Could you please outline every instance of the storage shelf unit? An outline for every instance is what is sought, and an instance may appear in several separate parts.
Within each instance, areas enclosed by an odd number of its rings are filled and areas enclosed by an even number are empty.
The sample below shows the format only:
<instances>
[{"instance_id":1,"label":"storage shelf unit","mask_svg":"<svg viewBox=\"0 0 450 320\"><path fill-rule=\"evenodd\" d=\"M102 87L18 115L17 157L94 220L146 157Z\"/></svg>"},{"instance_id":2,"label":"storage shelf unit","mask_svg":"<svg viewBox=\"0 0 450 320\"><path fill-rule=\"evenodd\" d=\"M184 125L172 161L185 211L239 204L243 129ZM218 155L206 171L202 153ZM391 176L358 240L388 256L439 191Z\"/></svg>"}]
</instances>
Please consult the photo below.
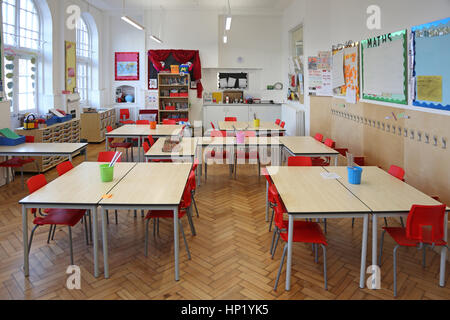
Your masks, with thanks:
<instances>
[{"instance_id":1,"label":"storage shelf unit","mask_svg":"<svg viewBox=\"0 0 450 320\"><path fill-rule=\"evenodd\" d=\"M105 141L106 127L108 126L115 127L115 109L100 109L95 112L86 112L81 114L81 138L86 140L91 143L99 143Z\"/></svg>"},{"instance_id":2,"label":"storage shelf unit","mask_svg":"<svg viewBox=\"0 0 450 320\"><path fill-rule=\"evenodd\" d=\"M158 120L161 124L164 119L189 120L189 87L190 79L189 74L158 73L159 100ZM177 94L181 93L187 96L170 96L172 90L176 90ZM167 107L171 108L168 111ZM171 109L175 108L175 110Z\"/></svg>"},{"instance_id":3,"label":"storage shelf unit","mask_svg":"<svg viewBox=\"0 0 450 320\"><path fill-rule=\"evenodd\" d=\"M81 134L80 125L80 120L72 120L63 123L59 123L45 128L30 130L25 130L21 128L14 130L17 134L25 136L34 136L35 143L79 143ZM54 156L49 157L32 157L37 160L40 172L45 172L68 159L66 157ZM35 164L31 163L24 166L23 171L36 173L37 172ZM74 155L80 154L78 153Z\"/></svg>"}]
</instances>

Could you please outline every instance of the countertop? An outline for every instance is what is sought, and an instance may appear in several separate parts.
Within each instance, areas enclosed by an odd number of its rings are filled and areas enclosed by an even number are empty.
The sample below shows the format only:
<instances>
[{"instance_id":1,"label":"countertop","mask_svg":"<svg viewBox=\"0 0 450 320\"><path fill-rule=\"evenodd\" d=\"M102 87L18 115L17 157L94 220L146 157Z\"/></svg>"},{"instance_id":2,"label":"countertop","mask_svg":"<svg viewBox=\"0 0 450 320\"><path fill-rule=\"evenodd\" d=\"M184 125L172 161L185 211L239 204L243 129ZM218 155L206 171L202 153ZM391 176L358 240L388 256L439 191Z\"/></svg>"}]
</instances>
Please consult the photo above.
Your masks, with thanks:
<instances>
[{"instance_id":1,"label":"countertop","mask_svg":"<svg viewBox=\"0 0 450 320\"><path fill-rule=\"evenodd\" d=\"M256 107L261 106L280 106L283 104L281 103L255 103L251 104L239 103L231 103L227 104L223 103L204 103L203 105L204 107L209 106L252 106Z\"/></svg>"}]
</instances>

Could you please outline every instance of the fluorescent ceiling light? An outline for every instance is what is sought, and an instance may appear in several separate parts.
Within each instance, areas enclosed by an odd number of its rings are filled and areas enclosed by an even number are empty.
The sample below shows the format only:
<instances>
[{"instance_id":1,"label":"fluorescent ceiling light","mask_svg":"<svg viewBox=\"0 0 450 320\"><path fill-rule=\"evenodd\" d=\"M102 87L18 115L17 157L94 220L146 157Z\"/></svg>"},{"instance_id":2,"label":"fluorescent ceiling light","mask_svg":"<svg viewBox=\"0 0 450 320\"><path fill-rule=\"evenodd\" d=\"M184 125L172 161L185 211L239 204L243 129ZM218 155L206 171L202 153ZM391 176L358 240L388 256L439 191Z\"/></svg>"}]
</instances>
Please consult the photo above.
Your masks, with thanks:
<instances>
[{"instance_id":1,"label":"fluorescent ceiling light","mask_svg":"<svg viewBox=\"0 0 450 320\"><path fill-rule=\"evenodd\" d=\"M223 37L223 43L225 43L226 45L227 41L227 37L225 34Z\"/></svg>"},{"instance_id":2,"label":"fluorescent ceiling light","mask_svg":"<svg viewBox=\"0 0 450 320\"><path fill-rule=\"evenodd\" d=\"M144 30L145 29L144 26L143 26L131 18L127 16L126 17L125 15L121 17L121 19L134 27L140 30Z\"/></svg>"},{"instance_id":3,"label":"fluorescent ceiling light","mask_svg":"<svg viewBox=\"0 0 450 320\"><path fill-rule=\"evenodd\" d=\"M159 43L162 43L162 40L157 37L153 35L151 35L150 38L155 41Z\"/></svg>"},{"instance_id":4,"label":"fluorescent ceiling light","mask_svg":"<svg viewBox=\"0 0 450 320\"><path fill-rule=\"evenodd\" d=\"M231 16L227 16L226 19L226 20L225 28L228 32L231 28L232 17Z\"/></svg>"}]
</instances>

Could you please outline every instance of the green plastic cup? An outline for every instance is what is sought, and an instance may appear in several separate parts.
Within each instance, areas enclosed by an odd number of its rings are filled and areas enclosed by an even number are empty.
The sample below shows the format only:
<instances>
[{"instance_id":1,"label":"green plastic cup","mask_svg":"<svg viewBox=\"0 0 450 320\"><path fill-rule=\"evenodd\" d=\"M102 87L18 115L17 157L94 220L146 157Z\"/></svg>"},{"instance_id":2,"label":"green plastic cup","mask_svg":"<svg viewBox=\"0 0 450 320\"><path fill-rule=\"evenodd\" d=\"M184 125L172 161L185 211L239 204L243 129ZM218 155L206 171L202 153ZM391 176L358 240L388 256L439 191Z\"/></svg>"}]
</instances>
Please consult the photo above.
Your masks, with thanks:
<instances>
[{"instance_id":1,"label":"green plastic cup","mask_svg":"<svg viewBox=\"0 0 450 320\"><path fill-rule=\"evenodd\" d=\"M100 164L100 169L101 181L104 182L109 182L113 181L114 173L114 167L109 167L109 164L102 164L101 166Z\"/></svg>"}]
</instances>

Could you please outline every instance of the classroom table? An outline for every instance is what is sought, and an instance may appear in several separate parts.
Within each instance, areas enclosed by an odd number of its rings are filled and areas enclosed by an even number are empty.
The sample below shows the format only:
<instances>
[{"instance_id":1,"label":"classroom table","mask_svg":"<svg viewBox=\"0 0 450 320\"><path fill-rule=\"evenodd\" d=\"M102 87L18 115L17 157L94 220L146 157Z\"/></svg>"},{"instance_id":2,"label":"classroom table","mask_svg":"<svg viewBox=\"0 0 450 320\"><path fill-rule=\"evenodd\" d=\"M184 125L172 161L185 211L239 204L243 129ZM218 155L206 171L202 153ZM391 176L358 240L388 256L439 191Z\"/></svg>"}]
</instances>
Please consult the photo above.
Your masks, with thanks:
<instances>
[{"instance_id":1,"label":"classroom table","mask_svg":"<svg viewBox=\"0 0 450 320\"><path fill-rule=\"evenodd\" d=\"M330 157L334 159L334 165L337 166L338 162L338 158L339 152L333 149L318 141L312 137L308 136L284 136L279 138L286 151L293 156L318 157Z\"/></svg>"},{"instance_id":2,"label":"classroom table","mask_svg":"<svg viewBox=\"0 0 450 320\"><path fill-rule=\"evenodd\" d=\"M31 157L60 156L68 157L69 161L73 161L72 160L73 153L74 154L87 149L88 143L24 143L19 145L13 146L0 146L0 156L18 156L23 157L27 156ZM87 160L87 152L85 151L85 160Z\"/></svg>"},{"instance_id":3,"label":"classroom table","mask_svg":"<svg viewBox=\"0 0 450 320\"><path fill-rule=\"evenodd\" d=\"M261 134L268 133L276 133L278 134L283 133L287 130L272 122L260 122L260 127L255 127L253 121L245 122L235 121L237 122L221 121L219 123L219 130L226 131L234 131L235 129L238 131L255 131L257 136Z\"/></svg>"},{"instance_id":4,"label":"classroom table","mask_svg":"<svg viewBox=\"0 0 450 320\"><path fill-rule=\"evenodd\" d=\"M325 167L327 171L335 173L340 176L339 182L343 185L367 206L371 209L372 215L372 265L379 265L377 245L378 230L377 221L379 217L406 217L409 213L412 205L439 205L442 204L432 198L404 182L392 176L385 171L377 167L363 167L361 185L354 185L347 183L347 167ZM444 245L441 249L440 280L440 285L444 287L445 279L445 270L447 249ZM444 225L444 233L445 241L447 241L447 228L449 207L447 210Z\"/></svg>"},{"instance_id":5,"label":"classroom table","mask_svg":"<svg viewBox=\"0 0 450 320\"><path fill-rule=\"evenodd\" d=\"M94 253L94 274L97 278L99 274L98 265L98 246L97 207L102 197L110 191L136 164L134 163L116 163L114 170L114 181L106 183L101 181L100 176L99 163L93 162L84 162L62 176L57 178L32 194L19 201L22 207L23 240L24 254L24 270L25 276L29 276L28 241L28 209L33 208L50 208L73 209L82 209L91 210L92 216L93 241Z\"/></svg>"},{"instance_id":6,"label":"classroom table","mask_svg":"<svg viewBox=\"0 0 450 320\"><path fill-rule=\"evenodd\" d=\"M99 204L101 207L103 244L104 264L104 272L105 278L109 278L108 247L108 238L106 216L106 210L173 210L174 234L175 278L177 282L179 279L179 239L178 216L178 207L181 201L184 190L187 183L189 174L193 163L138 163L109 193L112 198L102 199Z\"/></svg>"},{"instance_id":7,"label":"classroom table","mask_svg":"<svg viewBox=\"0 0 450 320\"><path fill-rule=\"evenodd\" d=\"M190 160L193 162L197 154L197 148L198 138L183 137L180 143L170 152L164 152L163 148L166 138L162 138L157 140L147 153L144 155L147 160Z\"/></svg>"},{"instance_id":8,"label":"classroom table","mask_svg":"<svg viewBox=\"0 0 450 320\"><path fill-rule=\"evenodd\" d=\"M325 179L320 174L328 172L322 167L276 167L272 166L267 168L268 172L272 179L286 208L289 217L288 238L288 247L286 271L286 290L290 290L290 281L292 258L292 251L294 219L299 218L308 218L317 219L324 218L328 219L333 218L363 218L363 225L360 274L360 288L364 288L365 282L368 227L369 215L371 211L365 204L356 197L338 181L335 179Z\"/></svg>"},{"instance_id":9,"label":"classroom table","mask_svg":"<svg viewBox=\"0 0 450 320\"><path fill-rule=\"evenodd\" d=\"M180 125L157 125L155 129L150 129L150 125L135 125L131 124L122 126L110 132L106 133L106 138L129 138L138 140L138 161L141 162L141 153L142 145L144 138L150 135L155 138L167 137L172 136L176 136L180 135L182 130L184 126ZM109 141L110 140L106 139L106 150L109 150Z\"/></svg>"}]
</instances>

